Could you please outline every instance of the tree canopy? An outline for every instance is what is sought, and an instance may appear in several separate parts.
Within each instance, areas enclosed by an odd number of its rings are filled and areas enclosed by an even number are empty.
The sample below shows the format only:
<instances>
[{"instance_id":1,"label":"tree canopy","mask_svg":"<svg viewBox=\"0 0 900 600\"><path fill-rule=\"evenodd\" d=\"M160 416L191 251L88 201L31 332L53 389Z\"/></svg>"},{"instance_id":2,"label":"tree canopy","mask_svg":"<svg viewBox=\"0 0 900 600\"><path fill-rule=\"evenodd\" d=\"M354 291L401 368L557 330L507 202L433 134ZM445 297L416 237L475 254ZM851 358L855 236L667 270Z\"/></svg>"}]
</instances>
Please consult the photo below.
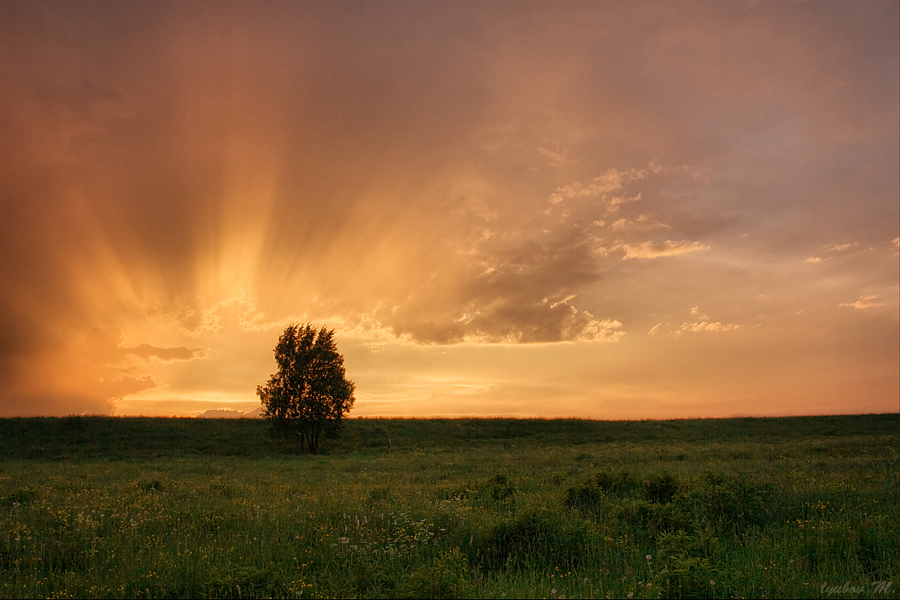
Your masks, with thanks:
<instances>
[{"instance_id":1,"label":"tree canopy","mask_svg":"<svg viewBox=\"0 0 900 600\"><path fill-rule=\"evenodd\" d=\"M280 337L274 351L278 370L269 379L266 385L257 387L257 393L264 407L263 416L270 420L273 435L280 436L299 435L301 442L301 452L306 445L311 453L317 453L321 434L337 434L342 417L353 407L355 383L346 379L343 356L338 352L333 331L323 327L317 330L309 324L303 325L292 324L286 328Z\"/></svg>"}]
</instances>

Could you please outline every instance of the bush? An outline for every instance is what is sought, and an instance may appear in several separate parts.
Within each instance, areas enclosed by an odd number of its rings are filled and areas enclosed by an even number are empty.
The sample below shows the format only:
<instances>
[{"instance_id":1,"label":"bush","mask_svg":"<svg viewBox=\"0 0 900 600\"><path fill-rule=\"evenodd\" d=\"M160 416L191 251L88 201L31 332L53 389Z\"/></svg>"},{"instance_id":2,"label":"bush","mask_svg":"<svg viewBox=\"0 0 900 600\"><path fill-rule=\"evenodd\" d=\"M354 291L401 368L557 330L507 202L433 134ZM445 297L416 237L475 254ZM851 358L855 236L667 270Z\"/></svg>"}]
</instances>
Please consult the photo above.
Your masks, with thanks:
<instances>
[{"instance_id":1,"label":"bush","mask_svg":"<svg viewBox=\"0 0 900 600\"><path fill-rule=\"evenodd\" d=\"M601 489L594 485L587 484L583 485L573 486L567 489L564 500L564 504L568 507L577 509L588 515L595 516L605 497L604 493Z\"/></svg>"},{"instance_id":2,"label":"bush","mask_svg":"<svg viewBox=\"0 0 900 600\"><path fill-rule=\"evenodd\" d=\"M644 500L628 500L620 504L616 517L621 521L628 524L638 535L655 535L661 533L673 533L678 531L691 529L691 518L683 511L681 506L675 503L661 504Z\"/></svg>"},{"instance_id":3,"label":"bush","mask_svg":"<svg viewBox=\"0 0 900 600\"><path fill-rule=\"evenodd\" d=\"M398 591L398 598L456 598L461 597L469 567L467 558L456 548L452 548L440 554L431 565L419 568L411 574Z\"/></svg>"},{"instance_id":4,"label":"bush","mask_svg":"<svg viewBox=\"0 0 900 600\"><path fill-rule=\"evenodd\" d=\"M476 561L487 571L504 568L548 568L573 569L588 558L593 536L591 526L582 519L576 518L542 509L523 512L508 520L500 522L483 537L475 548Z\"/></svg>"},{"instance_id":5,"label":"bush","mask_svg":"<svg viewBox=\"0 0 900 600\"><path fill-rule=\"evenodd\" d=\"M488 485L489 493L492 499L498 502L501 502L514 496L515 490L514 486L507 476L502 474L498 474L489 480Z\"/></svg>"},{"instance_id":6,"label":"bush","mask_svg":"<svg viewBox=\"0 0 900 600\"><path fill-rule=\"evenodd\" d=\"M723 530L740 531L746 529L746 525L763 526L768 522L769 514L768 502L773 490L771 485L757 485L739 478L703 473L703 487L699 498L707 513L709 519Z\"/></svg>"},{"instance_id":7,"label":"bush","mask_svg":"<svg viewBox=\"0 0 900 600\"><path fill-rule=\"evenodd\" d=\"M638 482L628 471L610 472L612 471L601 471L596 474L594 478L595 485L607 493L618 495L626 495L631 493L637 486Z\"/></svg>"},{"instance_id":8,"label":"bush","mask_svg":"<svg viewBox=\"0 0 900 600\"><path fill-rule=\"evenodd\" d=\"M715 565L719 551L719 541L708 528L702 531L687 533L683 531L672 533L662 533L657 538L659 553L658 557L662 562L662 567L655 576L658 588L666 598L707 598L728 597L722 585L720 573Z\"/></svg>"},{"instance_id":9,"label":"bush","mask_svg":"<svg viewBox=\"0 0 900 600\"><path fill-rule=\"evenodd\" d=\"M645 485L645 494L647 499L653 502L662 503L667 503L671 501L679 490L679 484L674 476L667 474L655 476Z\"/></svg>"}]
</instances>

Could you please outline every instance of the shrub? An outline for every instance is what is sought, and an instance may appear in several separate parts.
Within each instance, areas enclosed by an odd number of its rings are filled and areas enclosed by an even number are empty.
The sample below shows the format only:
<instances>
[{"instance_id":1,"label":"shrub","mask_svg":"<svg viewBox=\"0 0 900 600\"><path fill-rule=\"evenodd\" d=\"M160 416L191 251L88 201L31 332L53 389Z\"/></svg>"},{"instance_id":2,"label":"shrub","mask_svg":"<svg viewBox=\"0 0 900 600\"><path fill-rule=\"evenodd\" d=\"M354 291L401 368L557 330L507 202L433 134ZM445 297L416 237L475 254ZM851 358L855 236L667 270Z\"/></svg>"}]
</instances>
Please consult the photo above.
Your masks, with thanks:
<instances>
[{"instance_id":1,"label":"shrub","mask_svg":"<svg viewBox=\"0 0 900 600\"><path fill-rule=\"evenodd\" d=\"M451 548L438 556L431 565L419 568L411 574L399 589L397 597L402 598L457 598L461 596L469 566L467 558L456 548Z\"/></svg>"},{"instance_id":2,"label":"shrub","mask_svg":"<svg viewBox=\"0 0 900 600\"><path fill-rule=\"evenodd\" d=\"M678 492L679 484L674 476L667 474L652 477L645 487L645 494L647 499L653 502L664 503L670 502Z\"/></svg>"},{"instance_id":3,"label":"shrub","mask_svg":"<svg viewBox=\"0 0 900 600\"><path fill-rule=\"evenodd\" d=\"M627 524L639 535L653 535L691 529L691 518L683 511L681 506L675 503L661 504L644 500L627 500L620 504L616 515L619 520Z\"/></svg>"},{"instance_id":4,"label":"shrub","mask_svg":"<svg viewBox=\"0 0 900 600\"><path fill-rule=\"evenodd\" d=\"M662 567L655 576L658 588L666 598L709 598L726 597L726 591L722 586L720 573L715 565L718 553L718 540L708 528L702 531L687 533L683 531L671 533L662 533L656 537L659 550L658 558L662 560Z\"/></svg>"},{"instance_id":5,"label":"shrub","mask_svg":"<svg viewBox=\"0 0 900 600\"><path fill-rule=\"evenodd\" d=\"M550 568L555 567L571 569L587 559L593 535L590 525L582 519L541 509L523 512L494 526L479 542L475 549L476 560L484 569L491 570L507 567L516 568Z\"/></svg>"},{"instance_id":6,"label":"shrub","mask_svg":"<svg viewBox=\"0 0 900 600\"><path fill-rule=\"evenodd\" d=\"M627 471L623 471L618 472L604 471L598 472L594 478L594 483L598 487L606 492L618 495L626 495L632 492L638 483L634 477Z\"/></svg>"},{"instance_id":7,"label":"shrub","mask_svg":"<svg viewBox=\"0 0 900 600\"><path fill-rule=\"evenodd\" d=\"M488 485L489 494L493 500L500 502L512 497L515 492L514 486L507 476L502 474L498 474L489 480Z\"/></svg>"},{"instance_id":8,"label":"shrub","mask_svg":"<svg viewBox=\"0 0 900 600\"><path fill-rule=\"evenodd\" d=\"M597 512L605 496L604 492L598 486L587 484L573 486L567 489L564 500L564 504L568 507L577 509L589 515L596 515Z\"/></svg>"},{"instance_id":9,"label":"shrub","mask_svg":"<svg viewBox=\"0 0 900 600\"><path fill-rule=\"evenodd\" d=\"M744 530L747 525L764 526L768 520L769 510L767 503L772 494L772 486L753 484L737 477L729 477L707 473L702 476L703 488L700 494L700 500L706 511L709 519L722 529L733 530Z\"/></svg>"}]
</instances>

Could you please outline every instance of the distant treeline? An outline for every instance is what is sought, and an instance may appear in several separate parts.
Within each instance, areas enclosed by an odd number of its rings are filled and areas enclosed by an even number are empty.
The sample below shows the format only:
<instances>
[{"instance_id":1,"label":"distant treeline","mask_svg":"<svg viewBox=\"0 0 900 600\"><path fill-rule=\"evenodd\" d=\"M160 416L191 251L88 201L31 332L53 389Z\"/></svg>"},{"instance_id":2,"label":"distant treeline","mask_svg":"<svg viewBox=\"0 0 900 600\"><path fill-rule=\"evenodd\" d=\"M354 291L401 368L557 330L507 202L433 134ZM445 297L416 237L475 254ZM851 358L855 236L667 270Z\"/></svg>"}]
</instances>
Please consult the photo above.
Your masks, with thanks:
<instances>
[{"instance_id":1,"label":"distant treeline","mask_svg":"<svg viewBox=\"0 0 900 600\"><path fill-rule=\"evenodd\" d=\"M548 445L588 443L633 444L671 440L679 443L746 440L766 443L802 436L834 437L879 434L897 435L900 442L900 413L884 414L754 418L612 421L573 419L523 419L489 418L429 419L368 418L345 420L341 440L326 443L322 450L326 454L364 450L384 452L420 448L490 446ZM71 416L0 419L0 459L40 459L63 460L82 458L120 459L209 455L222 456L263 456L298 452L299 446L289 441L270 439L268 422L260 419L217 419Z\"/></svg>"}]
</instances>

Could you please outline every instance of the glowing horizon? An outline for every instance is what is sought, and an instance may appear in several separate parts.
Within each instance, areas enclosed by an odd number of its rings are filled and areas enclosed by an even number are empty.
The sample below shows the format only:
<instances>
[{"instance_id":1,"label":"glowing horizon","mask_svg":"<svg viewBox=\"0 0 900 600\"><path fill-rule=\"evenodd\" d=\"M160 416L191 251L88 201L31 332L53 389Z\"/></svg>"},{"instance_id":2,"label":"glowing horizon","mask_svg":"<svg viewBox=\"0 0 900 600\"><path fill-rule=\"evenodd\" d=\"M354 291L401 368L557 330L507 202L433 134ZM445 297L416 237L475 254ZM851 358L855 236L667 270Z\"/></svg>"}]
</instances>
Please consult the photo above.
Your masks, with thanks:
<instances>
[{"instance_id":1,"label":"glowing horizon","mask_svg":"<svg viewBox=\"0 0 900 600\"><path fill-rule=\"evenodd\" d=\"M0 123L4 132L0 181L3 233L0 242L0 416L90 414L194 416L209 411L249 411L260 405L254 391L275 368L272 349L288 322L333 327L357 396L352 416L491 416L669 418L896 412L900 407L900 146L898 7L896 2L613 4L281 3L98 4L8 2L0 5Z\"/></svg>"}]
</instances>

